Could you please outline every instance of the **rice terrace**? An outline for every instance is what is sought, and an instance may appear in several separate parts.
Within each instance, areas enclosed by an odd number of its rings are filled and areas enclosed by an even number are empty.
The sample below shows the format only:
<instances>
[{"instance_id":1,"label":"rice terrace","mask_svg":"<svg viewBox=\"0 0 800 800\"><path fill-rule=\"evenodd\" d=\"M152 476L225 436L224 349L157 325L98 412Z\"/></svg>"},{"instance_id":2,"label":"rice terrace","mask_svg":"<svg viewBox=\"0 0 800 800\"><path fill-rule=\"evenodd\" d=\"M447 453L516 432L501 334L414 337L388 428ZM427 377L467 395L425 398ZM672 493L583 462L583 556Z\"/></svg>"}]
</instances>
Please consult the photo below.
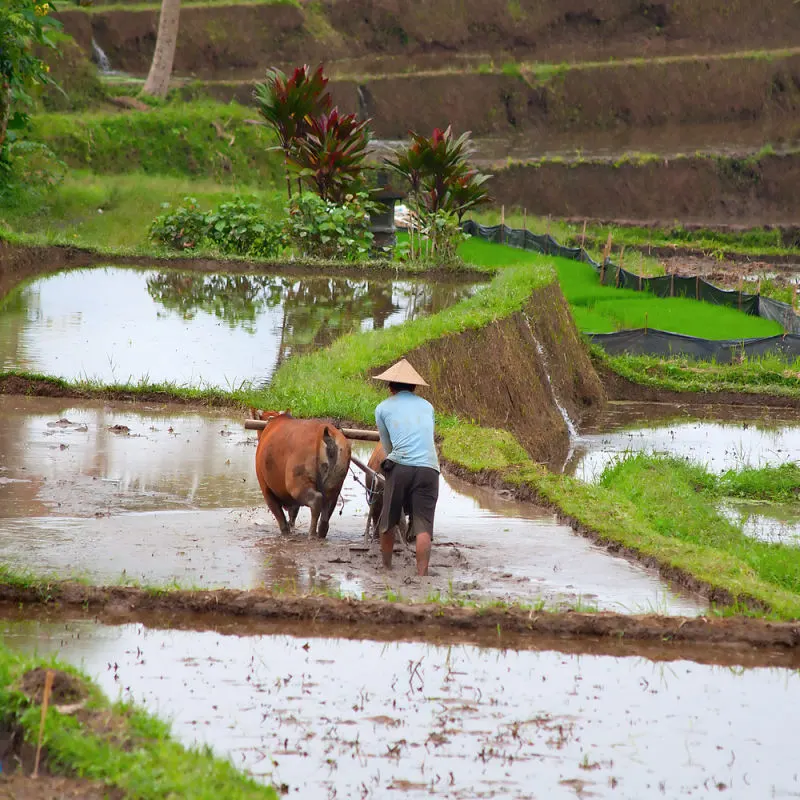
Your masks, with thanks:
<instances>
[{"instance_id":1,"label":"rice terrace","mask_svg":"<svg viewBox=\"0 0 800 800\"><path fill-rule=\"evenodd\" d=\"M0 20L0 798L548 798L800 797L791 712L800 702L800 8L793 0L663 0L241 0L3 0Z\"/></svg>"}]
</instances>

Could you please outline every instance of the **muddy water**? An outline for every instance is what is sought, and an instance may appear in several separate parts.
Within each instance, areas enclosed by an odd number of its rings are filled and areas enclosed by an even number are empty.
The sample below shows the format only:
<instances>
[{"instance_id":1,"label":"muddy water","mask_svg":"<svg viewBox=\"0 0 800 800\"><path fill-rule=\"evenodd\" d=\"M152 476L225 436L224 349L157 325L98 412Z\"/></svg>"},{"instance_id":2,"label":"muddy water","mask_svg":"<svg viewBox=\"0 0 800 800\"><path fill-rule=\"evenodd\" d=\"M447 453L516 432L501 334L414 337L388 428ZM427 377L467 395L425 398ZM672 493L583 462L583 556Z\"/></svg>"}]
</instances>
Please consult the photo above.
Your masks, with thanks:
<instances>
[{"instance_id":1,"label":"muddy water","mask_svg":"<svg viewBox=\"0 0 800 800\"><path fill-rule=\"evenodd\" d=\"M68 271L43 277L15 290L0 303L0 369L19 369L72 379L95 379L103 383L171 382L179 385L233 387L246 380L265 385L278 365L289 356L329 345L336 338L351 331L386 327L439 310L474 292L474 285L404 281L372 281L325 277L305 278L242 274L206 274L100 267Z\"/></svg>"},{"instance_id":2,"label":"muddy water","mask_svg":"<svg viewBox=\"0 0 800 800\"><path fill-rule=\"evenodd\" d=\"M743 531L748 535L763 541L796 546L800 546L800 504L764 503L755 503L737 502L731 500L724 503L722 510L731 519L742 526Z\"/></svg>"},{"instance_id":3,"label":"muddy water","mask_svg":"<svg viewBox=\"0 0 800 800\"><path fill-rule=\"evenodd\" d=\"M485 649L469 645L437 646L411 642L383 642L284 635L237 636L208 630L201 632L152 629L140 624L105 626L89 621L47 623L28 620L0 622L4 641L18 652L52 654L81 667L112 697L130 698L172 722L174 734L186 743L206 744L261 780L286 786L289 798L386 797L395 792L402 797L493 798L797 797L800 792L792 714L776 710L796 708L800 702L800 677L795 670L772 668L731 669L678 660L663 664L639 657L620 658L549 651Z\"/></svg>"},{"instance_id":4,"label":"muddy water","mask_svg":"<svg viewBox=\"0 0 800 800\"><path fill-rule=\"evenodd\" d=\"M183 586L278 587L290 591L328 590L378 598L388 591L416 600L435 593L473 599L503 599L573 606L577 603L613 610L695 614L706 607L696 599L676 594L646 568L605 552L557 521L551 512L515 502L448 477L441 486L430 577L422 580L415 575L413 552L398 546L394 571L382 573L376 544L362 548L366 509L364 491L351 473L343 491L343 501L326 541L307 540L308 510L301 510L296 534L283 538L262 500L254 475L255 434L243 430L240 419L173 408L86 403L73 408L54 398L0 397L0 560L20 567L86 577L96 582L137 581L147 584L178 583ZM366 459L370 447L362 445L355 448Z\"/></svg>"},{"instance_id":5,"label":"muddy water","mask_svg":"<svg viewBox=\"0 0 800 800\"><path fill-rule=\"evenodd\" d=\"M637 403L610 403L608 409L585 426L575 442L573 455L565 467L566 472L587 481L595 481L610 462L627 454L640 452L665 454L687 458L717 473L746 466L762 466L800 459L800 417L790 409L767 409L755 407L729 407L689 408L671 404Z\"/></svg>"}]
</instances>

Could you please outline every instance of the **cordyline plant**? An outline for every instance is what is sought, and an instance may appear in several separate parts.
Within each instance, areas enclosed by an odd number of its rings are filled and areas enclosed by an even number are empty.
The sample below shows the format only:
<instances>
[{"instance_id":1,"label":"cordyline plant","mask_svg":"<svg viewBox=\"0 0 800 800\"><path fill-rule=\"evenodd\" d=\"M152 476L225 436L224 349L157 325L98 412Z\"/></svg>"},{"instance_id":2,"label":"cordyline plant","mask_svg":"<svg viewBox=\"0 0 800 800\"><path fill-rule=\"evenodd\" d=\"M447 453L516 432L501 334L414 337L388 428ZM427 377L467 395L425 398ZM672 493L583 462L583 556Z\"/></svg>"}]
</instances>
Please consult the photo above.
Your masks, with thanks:
<instances>
[{"instance_id":1,"label":"cordyline plant","mask_svg":"<svg viewBox=\"0 0 800 800\"><path fill-rule=\"evenodd\" d=\"M488 193L484 185L491 176L482 174L470 166L469 159L473 152L468 131L455 139L449 126L444 130L436 128L430 138L411 132L411 144L394 152L393 157L384 159L384 163L409 183L409 202L414 219L409 227L411 259L423 257L423 241L426 257L444 263L453 260L460 233L458 227L466 211L488 200Z\"/></svg>"},{"instance_id":2,"label":"cordyline plant","mask_svg":"<svg viewBox=\"0 0 800 800\"><path fill-rule=\"evenodd\" d=\"M340 204L345 201L346 196L354 194L360 187L363 163L370 140L369 120L359 121L355 114L340 115L336 107L331 110L311 119L306 135L298 141L297 146L290 154L290 160L298 167L300 176L305 177L322 200Z\"/></svg>"},{"instance_id":3,"label":"cordyline plant","mask_svg":"<svg viewBox=\"0 0 800 800\"><path fill-rule=\"evenodd\" d=\"M332 104L331 98L326 89L329 80L324 76L322 65L313 72L307 64L295 69L291 77L276 68L267 69L265 82L255 85L254 96L260 113L277 134L284 157L288 196L292 197L291 178L289 168L293 156L311 128L314 119L329 112Z\"/></svg>"}]
</instances>

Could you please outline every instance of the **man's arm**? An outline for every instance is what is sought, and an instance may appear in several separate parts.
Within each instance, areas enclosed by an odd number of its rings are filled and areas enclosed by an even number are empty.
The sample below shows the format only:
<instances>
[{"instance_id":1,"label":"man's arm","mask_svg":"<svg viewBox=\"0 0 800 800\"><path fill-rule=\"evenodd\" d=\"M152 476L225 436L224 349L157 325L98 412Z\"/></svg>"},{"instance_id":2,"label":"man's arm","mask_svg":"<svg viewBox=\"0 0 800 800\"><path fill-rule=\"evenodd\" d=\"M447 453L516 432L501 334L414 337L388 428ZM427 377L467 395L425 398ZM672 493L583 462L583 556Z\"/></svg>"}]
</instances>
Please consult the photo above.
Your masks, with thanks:
<instances>
[{"instance_id":1,"label":"man's arm","mask_svg":"<svg viewBox=\"0 0 800 800\"><path fill-rule=\"evenodd\" d=\"M376 408L375 417L381 443L387 456L392 452L392 443L385 422L381 413Z\"/></svg>"}]
</instances>

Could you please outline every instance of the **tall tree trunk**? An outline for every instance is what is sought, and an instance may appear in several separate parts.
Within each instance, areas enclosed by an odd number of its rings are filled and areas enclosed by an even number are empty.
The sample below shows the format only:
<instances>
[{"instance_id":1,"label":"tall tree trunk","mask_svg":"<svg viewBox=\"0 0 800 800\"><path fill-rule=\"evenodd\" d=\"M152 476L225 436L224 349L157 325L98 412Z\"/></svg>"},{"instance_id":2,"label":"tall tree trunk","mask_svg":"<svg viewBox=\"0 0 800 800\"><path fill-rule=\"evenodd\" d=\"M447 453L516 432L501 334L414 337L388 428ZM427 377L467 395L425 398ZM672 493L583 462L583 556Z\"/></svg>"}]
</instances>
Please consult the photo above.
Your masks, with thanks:
<instances>
[{"instance_id":1,"label":"tall tree trunk","mask_svg":"<svg viewBox=\"0 0 800 800\"><path fill-rule=\"evenodd\" d=\"M159 97L165 97L167 93L172 70L179 26L180 0L162 0L156 46L150 70L142 92L149 95Z\"/></svg>"}]
</instances>

